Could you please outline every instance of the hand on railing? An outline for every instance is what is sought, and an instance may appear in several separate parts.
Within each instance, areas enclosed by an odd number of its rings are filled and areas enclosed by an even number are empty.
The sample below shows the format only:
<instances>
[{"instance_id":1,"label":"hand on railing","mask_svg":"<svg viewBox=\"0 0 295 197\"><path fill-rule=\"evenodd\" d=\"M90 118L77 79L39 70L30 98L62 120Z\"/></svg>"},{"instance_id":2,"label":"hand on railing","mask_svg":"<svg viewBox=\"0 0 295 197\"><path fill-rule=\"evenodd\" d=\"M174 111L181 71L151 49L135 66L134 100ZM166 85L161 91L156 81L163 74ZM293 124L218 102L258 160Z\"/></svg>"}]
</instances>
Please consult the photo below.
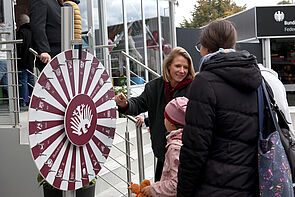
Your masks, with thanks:
<instances>
[{"instance_id":1,"label":"hand on railing","mask_svg":"<svg viewBox=\"0 0 295 197\"><path fill-rule=\"evenodd\" d=\"M40 58L41 61L46 64L50 62L51 60L51 56L47 53L41 53Z\"/></svg>"},{"instance_id":2,"label":"hand on railing","mask_svg":"<svg viewBox=\"0 0 295 197\"><path fill-rule=\"evenodd\" d=\"M144 122L144 117L140 116L139 116L134 117L137 119L136 125L137 127L142 126L142 125Z\"/></svg>"}]
</instances>

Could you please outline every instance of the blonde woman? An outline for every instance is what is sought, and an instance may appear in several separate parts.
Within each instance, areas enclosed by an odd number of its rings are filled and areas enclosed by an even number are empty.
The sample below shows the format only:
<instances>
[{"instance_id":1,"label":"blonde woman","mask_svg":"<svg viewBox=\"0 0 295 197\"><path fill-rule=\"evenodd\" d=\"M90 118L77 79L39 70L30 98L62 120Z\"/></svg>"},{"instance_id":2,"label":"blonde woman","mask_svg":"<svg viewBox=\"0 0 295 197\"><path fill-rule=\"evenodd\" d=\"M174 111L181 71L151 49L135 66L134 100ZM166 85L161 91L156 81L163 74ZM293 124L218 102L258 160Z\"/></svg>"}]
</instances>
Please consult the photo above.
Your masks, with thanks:
<instances>
[{"instance_id":1,"label":"blonde woman","mask_svg":"<svg viewBox=\"0 0 295 197\"><path fill-rule=\"evenodd\" d=\"M158 160L155 175L155 181L159 181L161 177L164 161L166 149L165 150L166 140L165 135L167 131L164 125L164 110L167 103L176 97L186 96L195 73L192 60L190 56L186 50L180 47L176 47L170 52L163 65L163 76L155 79L147 83L143 92L140 96L131 98L127 100L124 94L120 94L115 97L119 112L129 115L137 115L144 112L148 112L150 132L151 134L152 148L155 156Z\"/></svg>"}]
</instances>

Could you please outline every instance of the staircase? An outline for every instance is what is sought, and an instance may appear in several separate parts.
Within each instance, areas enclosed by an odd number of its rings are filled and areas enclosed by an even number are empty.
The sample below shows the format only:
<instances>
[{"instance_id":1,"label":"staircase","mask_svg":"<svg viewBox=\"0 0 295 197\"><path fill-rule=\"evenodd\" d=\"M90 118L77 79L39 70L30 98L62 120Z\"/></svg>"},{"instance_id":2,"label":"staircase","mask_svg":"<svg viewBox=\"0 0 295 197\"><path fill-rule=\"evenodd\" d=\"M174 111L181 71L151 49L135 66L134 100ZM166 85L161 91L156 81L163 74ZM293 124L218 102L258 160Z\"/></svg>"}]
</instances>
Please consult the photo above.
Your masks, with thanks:
<instances>
[{"instance_id":1,"label":"staircase","mask_svg":"<svg viewBox=\"0 0 295 197\"><path fill-rule=\"evenodd\" d=\"M125 133L127 128L129 133L131 164L131 181L135 183L139 183L138 162L138 158L136 132L136 128L134 123L126 118L118 118L116 125L116 133L111 150L110 154L106 162L100 172L99 172L95 190L96 190L96 197L109 197L128 196L127 183L126 154L126 150ZM145 179L152 180L154 175L154 157L151 146L150 135L146 127L145 126L142 130L143 151L144 157L144 169Z\"/></svg>"}]
</instances>

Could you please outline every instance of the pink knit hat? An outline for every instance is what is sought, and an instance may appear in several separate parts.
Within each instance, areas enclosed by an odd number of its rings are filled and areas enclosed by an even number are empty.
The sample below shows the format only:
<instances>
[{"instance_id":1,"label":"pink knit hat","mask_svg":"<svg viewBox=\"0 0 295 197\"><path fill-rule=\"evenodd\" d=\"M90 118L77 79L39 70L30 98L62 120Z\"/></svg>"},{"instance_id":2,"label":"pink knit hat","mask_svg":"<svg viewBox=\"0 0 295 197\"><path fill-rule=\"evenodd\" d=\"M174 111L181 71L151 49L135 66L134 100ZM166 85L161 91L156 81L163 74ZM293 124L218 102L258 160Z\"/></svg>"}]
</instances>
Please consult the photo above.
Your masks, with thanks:
<instances>
[{"instance_id":1,"label":"pink knit hat","mask_svg":"<svg viewBox=\"0 0 295 197\"><path fill-rule=\"evenodd\" d=\"M185 125L185 116L188 99L185 97L176 97L176 98L172 100L166 105L164 114L165 118L169 120L172 124L179 125Z\"/></svg>"}]
</instances>

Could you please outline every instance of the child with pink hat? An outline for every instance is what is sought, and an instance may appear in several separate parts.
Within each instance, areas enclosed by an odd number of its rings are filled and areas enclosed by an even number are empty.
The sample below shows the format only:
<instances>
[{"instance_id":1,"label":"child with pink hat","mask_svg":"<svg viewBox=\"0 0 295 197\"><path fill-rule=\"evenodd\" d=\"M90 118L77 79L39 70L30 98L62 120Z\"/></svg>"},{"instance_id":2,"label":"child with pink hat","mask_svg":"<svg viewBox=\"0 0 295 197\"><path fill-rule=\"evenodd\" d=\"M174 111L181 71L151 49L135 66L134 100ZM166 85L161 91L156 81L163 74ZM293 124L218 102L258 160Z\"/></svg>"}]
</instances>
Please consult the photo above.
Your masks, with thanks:
<instances>
[{"instance_id":1,"label":"child with pink hat","mask_svg":"<svg viewBox=\"0 0 295 197\"><path fill-rule=\"evenodd\" d=\"M164 123L166 128L169 133L166 137L167 141L167 146L166 144L167 151L165 155L165 161L160 181L158 181L142 189L141 193L145 194L147 196L159 197L170 196L177 196L177 185L178 181L177 177L179 161L179 157L180 149L182 145L182 131L185 124L185 116L188 99L185 97L177 97L172 100L166 105L164 115L165 116Z\"/></svg>"}]
</instances>

